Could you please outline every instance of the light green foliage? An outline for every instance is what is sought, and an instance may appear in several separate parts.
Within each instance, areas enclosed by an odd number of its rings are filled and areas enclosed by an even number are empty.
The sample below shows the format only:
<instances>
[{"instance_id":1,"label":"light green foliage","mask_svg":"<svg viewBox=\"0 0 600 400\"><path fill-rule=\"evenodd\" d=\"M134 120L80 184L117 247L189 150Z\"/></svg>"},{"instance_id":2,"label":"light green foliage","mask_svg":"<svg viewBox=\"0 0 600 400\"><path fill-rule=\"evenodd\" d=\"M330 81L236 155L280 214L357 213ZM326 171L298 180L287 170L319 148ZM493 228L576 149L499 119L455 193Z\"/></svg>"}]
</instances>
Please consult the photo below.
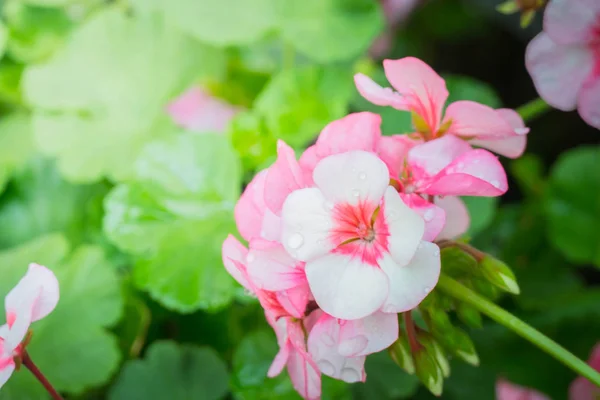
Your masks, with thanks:
<instances>
[{"instance_id":1,"label":"light green foliage","mask_svg":"<svg viewBox=\"0 0 600 400\"><path fill-rule=\"evenodd\" d=\"M222 307L230 302L234 293L234 283L223 267L220 252L222 243L228 233L235 230L232 213L233 203L239 197L241 174L239 161L225 137L211 134L198 135L188 132L179 132L166 139L150 143L143 149L135 167L135 182L116 186L106 200L106 214L104 220L104 229L109 239L122 249L138 256L133 275L136 284L166 306L181 312L190 312L199 308L212 309Z\"/></svg>"},{"instance_id":2,"label":"light green foliage","mask_svg":"<svg viewBox=\"0 0 600 400\"><path fill-rule=\"evenodd\" d=\"M108 8L92 16L74 32L66 45L45 64L28 67L22 80L26 99L34 108L34 130L39 147L46 154L58 157L59 170L70 180L81 182L93 181L105 176L119 180L131 176L133 162L143 145L162 131L157 124L164 115L164 105L194 79L209 74L219 74L222 64L221 53L207 46L194 41L165 23L160 16L153 14L130 16L115 8Z\"/></svg>"},{"instance_id":3,"label":"light green foliage","mask_svg":"<svg viewBox=\"0 0 600 400\"><path fill-rule=\"evenodd\" d=\"M3 22L0 22L0 57L4 54L8 40L8 36L9 36L7 28Z\"/></svg>"},{"instance_id":4,"label":"light green foliage","mask_svg":"<svg viewBox=\"0 0 600 400\"><path fill-rule=\"evenodd\" d=\"M178 399L217 400L223 398L227 391L228 374L225 363L221 360L215 351L209 348L203 348L187 345L180 345L170 341L155 342L148 350L144 360L134 360L127 363L109 393L108 400L161 400L169 398Z\"/></svg>"},{"instance_id":5,"label":"light green foliage","mask_svg":"<svg viewBox=\"0 0 600 400\"><path fill-rule=\"evenodd\" d=\"M25 273L30 262L36 262L45 265L54 271L59 281L61 297L57 307L49 316L33 324L33 339L27 349L34 361L58 390L74 394L82 393L86 389L99 386L107 381L116 370L120 357L116 338L105 329L114 325L120 319L122 308L120 282L114 266L109 263L100 248L93 246L81 246L71 252L69 243L60 235L56 234L42 237L21 246L0 252L0 299L4 297ZM16 374L0 392L0 399L44 399L39 385L27 370Z\"/></svg>"},{"instance_id":6,"label":"light green foliage","mask_svg":"<svg viewBox=\"0 0 600 400\"><path fill-rule=\"evenodd\" d=\"M551 242L563 255L573 262L582 263L592 263L600 267L600 212L600 170L598 166L600 161L600 147L596 146L578 148L570 151L561 157L551 171L548 190L546 194L546 209L549 225L548 235Z\"/></svg>"},{"instance_id":7,"label":"light green foliage","mask_svg":"<svg viewBox=\"0 0 600 400\"><path fill-rule=\"evenodd\" d=\"M13 114L5 117L0 120L0 194L6 183L16 168L20 167L27 162L34 152L34 148L30 124L30 120L26 114L18 113Z\"/></svg>"}]
</instances>

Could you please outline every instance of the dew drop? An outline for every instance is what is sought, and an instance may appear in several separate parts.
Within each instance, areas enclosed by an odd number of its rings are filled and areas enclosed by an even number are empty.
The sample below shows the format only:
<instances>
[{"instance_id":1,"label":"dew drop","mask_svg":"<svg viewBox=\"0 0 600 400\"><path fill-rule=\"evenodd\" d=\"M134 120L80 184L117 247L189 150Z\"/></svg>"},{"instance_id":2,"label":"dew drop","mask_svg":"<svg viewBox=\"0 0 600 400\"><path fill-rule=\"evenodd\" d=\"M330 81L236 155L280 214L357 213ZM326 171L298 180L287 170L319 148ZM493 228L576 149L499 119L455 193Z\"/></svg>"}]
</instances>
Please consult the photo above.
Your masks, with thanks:
<instances>
[{"instance_id":1,"label":"dew drop","mask_svg":"<svg viewBox=\"0 0 600 400\"><path fill-rule=\"evenodd\" d=\"M436 248L433 252L433 256L436 257L438 257L440 255L440 251L439 248Z\"/></svg>"},{"instance_id":2,"label":"dew drop","mask_svg":"<svg viewBox=\"0 0 600 400\"><path fill-rule=\"evenodd\" d=\"M397 219L397 215L395 211L391 210L393 211L388 211L388 220L393 221Z\"/></svg>"},{"instance_id":3,"label":"dew drop","mask_svg":"<svg viewBox=\"0 0 600 400\"><path fill-rule=\"evenodd\" d=\"M357 189L353 189L352 191L352 195L355 197L359 197L360 195L360 191Z\"/></svg>"},{"instance_id":4,"label":"dew drop","mask_svg":"<svg viewBox=\"0 0 600 400\"><path fill-rule=\"evenodd\" d=\"M335 375L336 370L333 364L326 360L320 360L316 362L319 368L319 369L323 374L331 376Z\"/></svg>"},{"instance_id":5,"label":"dew drop","mask_svg":"<svg viewBox=\"0 0 600 400\"><path fill-rule=\"evenodd\" d=\"M367 177L366 173L362 172L358 174L358 176L360 180L365 180Z\"/></svg>"},{"instance_id":6,"label":"dew drop","mask_svg":"<svg viewBox=\"0 0 600 400\"><path fill-rule=\"evenodd\" d=\"M427 286L425 287L424 287L423 291L426 295L427 294L431 291L431 288Z\"/></svg>"},{"instance_id":7,"label":"dew drop","mask_svg":"<svg viewBox=\"0 0 600 400\"><path fill-rule=\"evenodd\" d=\"M298 233L293 233L288 240L288 244L290 248L295 249L299 249L297 248L301 247L304 242L304 240L303 236Z\"/></svg>"},{"instance_id":8,"label":"dew drop","mask_svg":"<svg viewBox=\"0 0 600 400\"><path fill-rule=\"evenodd\" d=\"M432 209L428 209L424 214L424 216L423 217L426 222L428 222L432 221L435 215L435 211Z\"/></svg>"}]
</instances>

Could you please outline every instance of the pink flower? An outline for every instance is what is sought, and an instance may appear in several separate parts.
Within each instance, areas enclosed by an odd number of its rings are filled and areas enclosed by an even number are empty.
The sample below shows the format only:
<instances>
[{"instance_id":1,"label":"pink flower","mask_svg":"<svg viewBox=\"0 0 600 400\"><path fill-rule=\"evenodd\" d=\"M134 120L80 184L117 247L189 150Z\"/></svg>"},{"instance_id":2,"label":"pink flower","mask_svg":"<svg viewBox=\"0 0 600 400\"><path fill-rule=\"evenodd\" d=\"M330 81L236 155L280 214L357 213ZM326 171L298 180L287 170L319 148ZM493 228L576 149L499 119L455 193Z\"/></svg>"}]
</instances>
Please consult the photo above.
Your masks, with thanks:
<instances>
[{"instance_id":1,"label":"pink flower","mask_svg":"<svg viewBox=\"0 0 600 400\"><path fill-rule=\"evenodd\" d=\"M525 128L521 119L514 111L505 109L495 110L487 106L471 101L458 101L450 104L444 113L444 105L448 96L445 81L426 64L420 60L412 57L408 57L398 60L383 60L386 76L396 91L381 87L365 75L359 73L355 77L355 83L362 96L374 104L382 106L390 106L400 110L412 112L416 131L419 137L429 140L441 137L447 134L455 135L478 146L488 148L507 157L516 158L523 153L526 143L526 135L529 130Z\"/></svg>"},{"instance_id":2,"label":"pink flower","mask_svg":"<svg viewBox=\"0 0 600 400\"><path fill-rule=\"evenodd\" d=\"M496 384L496 400L550 400L550 398L532 389L526 388L512 383L503 379L499 379Z\"/></svg>"},{"instance_id":3,"label":"pink flower","mask_svg":"<svg viewBox=\"0 0 600 400\"><path fill-rule=\"evenodd\" d=\"M569 400L596 400L600 398L600 388L592 383L587 379L583 377L577 377L572 383L569 389ZM591 367L600 372L600 343L598 343L592 351L588 363Z\"/></svg>"},{"instance_id":4,"label":"pink flower","mask_svg":"<svg viewBox=\"0 0 600 400\"><path fill-rule=\"evenodd\" d=\"M586 123L600 129L600 57L600 2L593 0L551 0L547 6L544 17L544 31L532 40L526 49L526 66L541 97L552 106L563 111L570 111L577 108L580 115Z\"/></svg>"},{"instance_id":5,"label":"pink flower","mask_svg":"<svg viewBox=\"0 0 600 400\"><path fill-rule=\"evenodd\" d=\"M202 133L208 132L215 133L221 133L225 131L232 118L238 113L240 109L210 95L198 87L194 86L189 89L177 98L166 107L169 114L177 124L186 129Z\"/></svg>"},{"instance_id":6,"label":"pink flower","mask_svg":"<svg viewBox=\"0 0 600 400\"><path fill-rule=\"evenodd\" d=\"M394 37L398 26L402 24L417 6L420 0L382 0L381 3L386 23L386 29L374 42L368 52L374 57L379 58L389 51L393 43Z\"/></svg>"},{"instance_id":7,"label":"pink flower","mask_svg":"<svg viewBox=\"0 0 600 400\"><path fill-rule=\"evenodd\" d=\"M372 153L361 151L350 151L325 157L315 166L312 177L316 187L294 190L285 200L281 214L282 229L281 242L292 258L305 262L306 277L315 300L321 309L334 317L349 320L364 318L380 309L389 313L403 312L415 308L436 284L440 269L439 249L436 245L423 241L425 225L423 219L403 202L397 191L389 185L389 172L384 162Z\"/></svg>"},{"instance_id":8,"label":"pink flower","mask_svg":"<svg viewBox=\"0 0 600 400\"><path fill-rule=\"evenodd\" d=\"M56 307L59 297L58 281L52 271L43 266L36 264L30 264L27 273L20 281L8 294L5 299L5 307L7 323L0 327L0 388L9 379L15 368L14 357L20 357L23 350L22 342L26 335L32 322L42 319L46 316Z\"/></svg>"}]
</instances>

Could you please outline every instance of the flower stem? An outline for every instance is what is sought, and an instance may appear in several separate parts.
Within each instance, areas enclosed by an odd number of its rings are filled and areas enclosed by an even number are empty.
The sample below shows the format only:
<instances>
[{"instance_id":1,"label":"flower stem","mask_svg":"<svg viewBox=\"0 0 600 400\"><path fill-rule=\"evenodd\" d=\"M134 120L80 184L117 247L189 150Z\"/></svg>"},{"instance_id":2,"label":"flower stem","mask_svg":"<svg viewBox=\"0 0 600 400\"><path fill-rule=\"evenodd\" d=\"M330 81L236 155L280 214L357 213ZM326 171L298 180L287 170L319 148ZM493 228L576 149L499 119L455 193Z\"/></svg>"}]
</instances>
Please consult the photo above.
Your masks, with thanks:
<instances>
[{"instance_id":1,"label":"flower stem","mask_svg":"<svg viewBox=\"0 0 600 400\"><path fill-rule=\"evenodd\" d=\"M417 335L412 317L411 311L406 312L402 313L406 331L408 338L410 347L413 354L420 350L421 347L417 339Z\"/></svg>"},{"instance_id":2,"label":"flower stem","mask_svg":"<svg viewBox=\"0 0 600 400\"><path fill-rule=\"evenodd\" d=\"M474 307L487 316L510 329L522 337L531 342L547 353L555 358L580 375L586 378L595 384L600 386L600 372L595 370L583 361L555 342L518 318L466 287L457 281L445 275L441 275L437 286L445 293Z\"/></svg>"},{"instance_id":3,"label":"flower stem","mask_svg":"<svg viewBox=\"0 0 600 400\"><path fill-rule=\"evenodd\" d=\"M547 104L542 98L537 98L519 107L516 111L518 112L525 122L527 122L533 119L550 110L551 106Z\"/></svg>"},{"instance_id":4,"label":"flower stem","mask_svg":"<svg viewBox=\"0 0 600 400\"><path fill-rule=\"evenodd\" d=\"M30 370L33 375L37 378L44 387L47 390L54 400L64 400L62 396L57 392L47 379L37 367L33 362L29 355L26 351L23 351L22 356L22 364Z\"/></svg>"}]
</instances>

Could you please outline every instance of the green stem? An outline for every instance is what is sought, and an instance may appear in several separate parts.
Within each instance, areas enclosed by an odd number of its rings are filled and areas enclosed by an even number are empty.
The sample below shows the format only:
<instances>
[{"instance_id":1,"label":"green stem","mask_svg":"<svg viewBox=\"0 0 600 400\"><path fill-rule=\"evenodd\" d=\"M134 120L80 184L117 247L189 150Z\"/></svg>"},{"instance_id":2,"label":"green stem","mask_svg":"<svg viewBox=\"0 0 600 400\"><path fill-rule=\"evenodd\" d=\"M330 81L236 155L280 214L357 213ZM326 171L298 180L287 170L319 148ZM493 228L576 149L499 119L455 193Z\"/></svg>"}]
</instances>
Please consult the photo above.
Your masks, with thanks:
<instances>
[{"instance_id":1,"label":"green stem","mask_svg":"<svg viewBox=\"0 0 600 400\"><path fill-rule=\"evenodd\" d=\"M505 326L532 343L567 366L580 375L586 378L600 387L600 372L595 370L583 361L555 342L518 318L476 293L450 277L441 275L438 284L438 288L447 294L470 305L497 322Z\"/></svg>"},{"instance_id":2,"label":"green stem","mask_svg":"<svg viewBox=\"0 0 600 400\"><path fill-rule=\"evenodd\" d=\"M516 111L518 112L525 122L532 120L551 109L551 106L547 104L542 98L537 98L519 107Z\"/></svg>"}]
</instances>

